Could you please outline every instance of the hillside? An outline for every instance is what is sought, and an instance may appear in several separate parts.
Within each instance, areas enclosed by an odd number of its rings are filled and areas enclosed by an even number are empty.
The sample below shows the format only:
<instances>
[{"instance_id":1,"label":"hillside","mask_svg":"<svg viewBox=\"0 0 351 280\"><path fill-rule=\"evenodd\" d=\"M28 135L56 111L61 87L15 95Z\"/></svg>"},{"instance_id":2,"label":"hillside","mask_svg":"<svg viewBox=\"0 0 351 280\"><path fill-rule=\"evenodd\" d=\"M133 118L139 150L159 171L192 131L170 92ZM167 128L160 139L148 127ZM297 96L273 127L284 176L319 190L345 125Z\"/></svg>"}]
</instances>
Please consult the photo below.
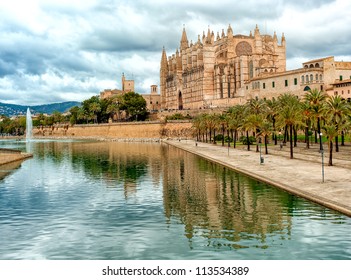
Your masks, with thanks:
<instances>
[{"instance_id":1,"label":"hillside","mask_svg":"<svg viewBox=\"0 0 351 280\"><path fill-rule=\"evenodd\" d=\"M55 111L57 111L63 113L67 111L72 107L76 106L80 106L81 102L69 101L65 102L48 104L32 106L28 106L12 104L2 103L0 101L0 115L13 116L21 115L25 115L28 107L30 108L32 114L44 113L45 114L51 114Z\"/></svg>"}]
</instances>

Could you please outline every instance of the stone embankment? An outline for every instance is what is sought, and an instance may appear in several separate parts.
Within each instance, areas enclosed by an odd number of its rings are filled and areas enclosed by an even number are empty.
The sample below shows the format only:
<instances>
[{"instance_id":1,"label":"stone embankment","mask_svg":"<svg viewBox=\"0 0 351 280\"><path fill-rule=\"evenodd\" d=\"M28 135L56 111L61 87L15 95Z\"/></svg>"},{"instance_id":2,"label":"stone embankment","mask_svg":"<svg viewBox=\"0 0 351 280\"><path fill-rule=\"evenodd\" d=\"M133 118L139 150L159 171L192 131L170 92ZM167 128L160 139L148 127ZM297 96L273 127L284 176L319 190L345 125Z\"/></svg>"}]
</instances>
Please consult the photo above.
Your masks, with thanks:
<instances>
[{"instance_id":1,"label":"stone embankment","mask_svg":"<svg viewBox=\"0 0 351 280\"><path fill-rule=\"evenodd\" d=\"M17 150L7 149L0 148L0 165L8 164L13 162L20 161L24 160L33 156L32 154L26 153L22 153L22 152Z\"/></svg>"},{"instance_id":2,"label":"stone embankment","mask_svg":"<svg viewBox=\"0 0 351 280\"><path fill-rule=\"evenodd\" d=\"M101 138L106 139L154 139L177 138L191 138L193 133L192 123L188 121L172 121L164 122L156 121L154 122L127 122L104 124L98 124L76 125L71 126L67 125L56 125L48 127L37 127L33 129L33 133L34 137L45 137L43 138L52 137L57 138L57 137L80 138L92 138L97 139Z\"/></svg>"}]
</instances>

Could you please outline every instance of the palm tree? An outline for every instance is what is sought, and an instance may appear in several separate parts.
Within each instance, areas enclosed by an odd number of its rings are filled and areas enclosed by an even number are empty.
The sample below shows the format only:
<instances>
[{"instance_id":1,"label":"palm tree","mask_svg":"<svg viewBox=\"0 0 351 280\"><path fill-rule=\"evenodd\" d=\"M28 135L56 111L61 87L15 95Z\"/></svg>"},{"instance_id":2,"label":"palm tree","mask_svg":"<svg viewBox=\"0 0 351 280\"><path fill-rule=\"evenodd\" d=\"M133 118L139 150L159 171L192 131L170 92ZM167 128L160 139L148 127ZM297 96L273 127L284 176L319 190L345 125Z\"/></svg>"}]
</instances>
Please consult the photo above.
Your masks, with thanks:
<instances>
[{"instance_id":1,"label":"palm tree","mask_svg":"<svg viewBox=\"0 0 351 280\"><path fill-rule=\"evenodd\" d=\"M293 95L289 93L285 93L280 96L279 97L279 101L281 105L281 108L279 112L278 118L278 122L281 127L284 127L289 128L290 132L290 158L293 159L293 127L302 124L301 117L301 108L299 100Z\"/></svg>"},{"instance_id":2,"label":"palm tree","mask_svg":"<svg viewBox=\"0 0 351 280\"><path fill-rule=\"evenodd\" d=\"M113 98L112 98L111 102L107 107L106 112L111 115L110 116L113 120L113 118L117 113L117 120L119 120L120 109L121 97L119 95Z\"/></svg>"},{"instance_id":3,"label":"palm tree","mask_svg":"<svg viewBox=\"0 0 351 280\"><path fill-rule=\"evenodd\" d=\"M317 89L310 89L306 95L305 97L305 101L310 105L312 115L317 119L317 129L318 135L320 135L321 129L321 124L320 122L322 117L324 116L323 105L328 95L324 93L324 92ZM320 150L322 150L322 140L320 136Z\"/></svg>"},{"instance_id":4,"label":"palm tree","mask_svg":"<svg viewBox=\"0 0 351 280\"><path fill-rule=\"evenodd\" d=\"M95 123L99 122L97 120L97 112L98 114L101 110L101 107L99 103L95 102L94 102L90 104L89 108L94 118L94 123Z\"/></svg>"},{"instance_id":5,"label":"palm tree","mask_svg":"<svg viewBox=\"0 0 351 280\"><path fill-rule=\"evenodd\" d=\"M311 125L312 114L311 111L310 104L307 102L302 102L301 105L302 120L304 124L305 132L305 136L306 148L308 149L310 148L309 137L309 129Z\"/></svg>"},{"instance_id":6,"label":"palm tree","mask_svg":"<svg viewBox=\"0 0 351 280\"><path fill-rule=\"evenodd\" d=\"M272 138L274 140L274 144L277 145L276 125L276 119L278 114L279 106L279 102L275 99L271 99L273 100L266 100L265 103L265 112L267 119L271 121L272 125L272 131L273 129Z\"/></svg>"},{"instance_id":7,"label":"palm tree","mask_svg":"<svg viewBox=\"0 0 351 280\"><path fill-rule=\"evenodd\" d=\"M225 128L229 127L228 126L228 119L227 119L225 114L224 113L218 116L218 123L221 129L222 135L222 146L224 146L224 136Z\"/></svg>"},{"instance_id":8,"label":"palm tree","mask_svg":"<svg viewBox=\"0 0 351 280\"><path fill-rule=\"evenodd\" d=\"M229 118L228 125L230 130L234 131L233 140L233 148L236 148L236 143L238 130L242 127L243 122L243 118L245 109L245 106L241 105L235 105L228 110L228 114Z\"/></svg>"},{"instance_id":9,"label":"palm tree","mask_svg":"<svg viewBox=\"0 0 351 280\"><path fill-rule=\"evenodd\" d=\"M209 130L209 134L210 142L212 142L212 140L213 138L213 141L214 141L216 125L217 125L216 122L216 118L217 118L215 114L211 114L206 117L206 121L207 127ZM214 137L212 138L212 132L213 134L214 132Z\"/></svg>"},{"instance_id":10,"label":"palm tree","mask_svg":"<svg viewBox=\"0 0 351 280\"><path fill-rule=\"evenodd\" d=\"M264 137L265 153L266 154L268 154L268 138L272 133L272 124L269 120L265 119L264 119L260 127L260 131L258 135Z\"/></svg>"},{"instance_id":11,"label":"palm tree","mask_svg":"<svg viewBox=\"0 0 351 280\"><path fill-rule=\"evenodd\" d=\"M348 105L347 102L338 95L334 95L336 96L331 96L327 98L324 108L325 112L326 115L331 117L331 123L335 125L336 131L339 131L340 125L342 124L343 120L350 110ZM335 138L335 144L336 152L340 151L339 150L338 141L338 135L336 135Z\"/></svg>"},{"instance_id":12,"label":"palm tree","mask_svg":"<svg viewBox=\"0 0 351 280\"><path fill-rule=\"evenodd\" d=\"M250 114L245 118L242 126L243 128L246 132L247 142L248 150L250 150L250 144L249 135L249 131L253 131L257 132L257 131L260 127L263 121L262 115L252 114ZM258 142L256 145L256 152L258 152Z\"/></svg>"},{"instance_id":13,"label":"palm tree","mask_svg":"<svg viewBox=\"0 0 351 280\"><path fill-rule=\"evenodd\" d=\"M262 113L265 109L265 104L264 100L260 99L250 99L247 104L249 111L254 114L258 114Z\"/></svg>"},{"instance_id":14,"label":"palm tree","mask_svg":"<svg viewBox=\"0 0 351 280\"><path fill-rule=\"evenodd\" d=\"M333 165L332 159L333 145L333 139L338 136L339 132L333 121L329 119L329 121L323 126L323 130L325 133L326 138L327 136L329 151L329 160L328 165L331 166Z\"/></svg>"}]
</instances>

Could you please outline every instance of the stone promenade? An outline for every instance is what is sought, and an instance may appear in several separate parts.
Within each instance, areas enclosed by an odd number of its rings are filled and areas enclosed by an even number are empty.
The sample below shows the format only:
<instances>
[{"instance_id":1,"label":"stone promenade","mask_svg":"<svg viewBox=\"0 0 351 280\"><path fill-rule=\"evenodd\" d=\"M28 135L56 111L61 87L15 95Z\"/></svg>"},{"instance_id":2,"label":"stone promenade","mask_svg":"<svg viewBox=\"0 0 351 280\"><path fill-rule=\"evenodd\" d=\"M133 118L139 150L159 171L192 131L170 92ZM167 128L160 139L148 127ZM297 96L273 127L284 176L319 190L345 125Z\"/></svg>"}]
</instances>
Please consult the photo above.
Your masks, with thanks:
<instances>
[{"instance_id":1,"label":"stone promenade","mask_svg":"<svg viewBox=\"0 0 351 280\"><path fill-rule=\"evenodd\" d=\"M18 161L22 161L33 156L32 154L27 153L23 153L19 151L8 149L0 149L0 166L3 165Z\"/></svg>"},{"instance_id":2,"label":"stone promenade","mask_svg":"<svg viewBox=\"0 0 351 280\"><path fill-rule=\"evenodd\" d=\"M298 147L294 149L294 159L290 159L289 147L285 146L281 149L279 145L275 146L270 146L268 155L264 155L264 147L262 144L262 156L265 163L261 164L260 153L256 151L256 146L251 146L251 151L247 151L246 147L240 146L236 149L224 147L219 144L216 145L197 142L197 146L193 140L165 140L164 142L223 165L229 168L254 178L285 190L291 193L351 216L351 147L341 147L341 152L337 153L333 152L335 159L333 160L334 166L328 166L328 156L327 147L325 144L324 163L324 182L322 182L322 158L317 144L312 145L311 149L306 149L304 143L299 143Z\"/></svg>"}]
</instances>

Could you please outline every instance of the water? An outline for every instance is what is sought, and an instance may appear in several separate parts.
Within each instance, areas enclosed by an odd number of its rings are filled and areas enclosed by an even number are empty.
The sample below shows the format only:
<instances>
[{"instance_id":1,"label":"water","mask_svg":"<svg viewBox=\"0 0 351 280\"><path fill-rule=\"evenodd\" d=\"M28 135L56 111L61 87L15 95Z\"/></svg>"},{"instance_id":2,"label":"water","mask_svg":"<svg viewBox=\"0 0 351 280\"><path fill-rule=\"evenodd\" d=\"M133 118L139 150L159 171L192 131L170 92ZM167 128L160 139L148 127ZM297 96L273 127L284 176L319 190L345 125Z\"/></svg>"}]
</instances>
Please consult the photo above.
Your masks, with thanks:
<instances>
[{"instance_id":1,"label":"water","mask_svg":"<svg viewBox=\"0 0 351 280\"><path fill-rule=\"evenodd\" d=\"M0 146L26 150L30 143L34 158L0 172L0 259L304 259L351 259L351 219L343 215L253 180L178 149L160 144L52 141L28 143L1 141Z\"/></svg>"},{"instance_id":2,"label":"water","mask_svg":"<svg viewBox=\"0 0 351 280\"><path fill-rule=\"evenodd\" d=\"M31 141L32 137L32 128L33 124L30 110L31 109L27 108L26 119L26 140L27 142Z\"/></svg>"}]
</instances>

